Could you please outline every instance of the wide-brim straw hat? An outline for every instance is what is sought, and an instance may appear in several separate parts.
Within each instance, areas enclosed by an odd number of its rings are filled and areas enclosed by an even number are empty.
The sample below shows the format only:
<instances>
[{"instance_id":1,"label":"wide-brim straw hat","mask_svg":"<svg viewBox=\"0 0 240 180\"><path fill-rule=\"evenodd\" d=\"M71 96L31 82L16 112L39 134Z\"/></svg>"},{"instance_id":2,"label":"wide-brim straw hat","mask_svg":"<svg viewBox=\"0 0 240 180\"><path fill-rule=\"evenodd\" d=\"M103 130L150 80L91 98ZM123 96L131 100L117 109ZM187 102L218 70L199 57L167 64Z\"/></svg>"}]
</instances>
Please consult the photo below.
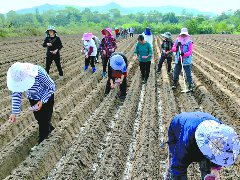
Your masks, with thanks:
<instances>
[{"instance_id":1,"label":"wide-brim straw hat","mask_svg":"<svg viewBox=\"0 0 240 180\"><path fill-rule=\"evenodd\" d=\"M16 62L8 69L7 76L7 86L10 91L15 92L23 92L29 89L33 86L35 82L35 78L38 74L38 66L30 63L24 63Z\"/></svg>"},{"instance_id":2,"label":"wide-brim straw hat","mask_svg":"<svg viewBox=\"0 0 240 180\"><path fill-rule=\"evenodd\" d=\"M199 124L196 130L195 135L196 142L200 150L203 154L206 157L211 161L216 164L222 166L228 166L233 164L237 159L239 153L240 145L237 133L234 130L234 129L229 126L222 124L212 120L206 120Z\"/></svg>"},{"instance_id":3,"label":"wide-brim straw hat","mask_svg":"<svg viewBox=\"0 0 240 180\"><path fill-rule=\"evenodd\" d=\"M113 68L111 69L118 70L123 70L126 65L126 64L122 56L117 54L117 55L112 56L110 59L110 66Z\"/></svg>"},{"instance_id":4,"label":"wide-brim straw hat","mask_svg":"<svg viewBox=\"0 0 240 180\"><path fill-rule=\"evenodd\" d=\"M82 39L83 40L91 40L93 38L93 34L91 33L84 33Z\"/></svg>"},{"instance_id":5,"label":"wide-brim straw hat","mask_svg":"<svg viewBox=\"0 0 240 180\"><path fill-rule=\"evenodd\" d=\"M182 28L180 34L181 35L189 35L188 30L187 28Z\"/></svg>"}]
</instances>

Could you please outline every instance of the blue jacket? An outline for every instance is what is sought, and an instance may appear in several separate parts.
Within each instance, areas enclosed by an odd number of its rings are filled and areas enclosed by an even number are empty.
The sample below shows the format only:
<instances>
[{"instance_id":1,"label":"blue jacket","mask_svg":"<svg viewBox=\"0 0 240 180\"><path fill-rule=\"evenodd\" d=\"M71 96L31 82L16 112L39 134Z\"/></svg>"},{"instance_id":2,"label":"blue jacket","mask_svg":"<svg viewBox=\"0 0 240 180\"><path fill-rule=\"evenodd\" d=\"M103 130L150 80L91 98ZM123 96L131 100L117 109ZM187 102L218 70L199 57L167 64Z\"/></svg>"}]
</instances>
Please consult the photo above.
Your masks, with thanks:
<instances>
[{"instance_id":1,"label":"blue jacket","mask_svg":"<svg viewBox=\"0 0 240 180\"><path fill-rule=\"evenodd\" d=\"M182 175L186 173L187 171L188 166L193 162L198 162L202 161L205 157L204 156L199 149L196 142L195 137L195 132L197 128L200 123L206 120L213 120L218 122L221 123L218 119L211 115L207 113L201 112L184 112L180 114L175 116L171 123L169 127L168 134L168 138L169 150L171 162L171 170L174 175Z\"/></svg>"}]
</instances>

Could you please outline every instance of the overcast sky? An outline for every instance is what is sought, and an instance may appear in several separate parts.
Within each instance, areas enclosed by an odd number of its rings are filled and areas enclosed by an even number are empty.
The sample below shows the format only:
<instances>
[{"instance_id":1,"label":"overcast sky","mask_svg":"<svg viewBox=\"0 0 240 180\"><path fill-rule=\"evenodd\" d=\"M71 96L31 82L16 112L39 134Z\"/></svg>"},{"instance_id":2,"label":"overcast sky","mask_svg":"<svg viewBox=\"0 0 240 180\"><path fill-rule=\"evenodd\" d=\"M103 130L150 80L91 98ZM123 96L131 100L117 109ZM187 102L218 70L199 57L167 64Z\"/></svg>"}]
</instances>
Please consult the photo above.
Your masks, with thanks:
<instances>
[{"instance_id":1,"label":"overcast sky","mask_svg":"<svg viewBox=\"0 0 240 180\"><path fill-rule=\"evenodd\" d=\"M105 5L111 2L114 2L124 7L131 7L142 6L140 7L149 6L153 7L156 6L162 6L169 5L180 6L188 8L192 8L197 9L201 11L205 11L214 12L220 14L221 12L225 12L231 9L235 11L235 10L240 9L240 0L0 0L0 13L5 13L11 10L17 10L27 8L29 8L47 3L52 4L71 5L75 5L85 7L92 6Z\"/></svg>"}]
</instances>

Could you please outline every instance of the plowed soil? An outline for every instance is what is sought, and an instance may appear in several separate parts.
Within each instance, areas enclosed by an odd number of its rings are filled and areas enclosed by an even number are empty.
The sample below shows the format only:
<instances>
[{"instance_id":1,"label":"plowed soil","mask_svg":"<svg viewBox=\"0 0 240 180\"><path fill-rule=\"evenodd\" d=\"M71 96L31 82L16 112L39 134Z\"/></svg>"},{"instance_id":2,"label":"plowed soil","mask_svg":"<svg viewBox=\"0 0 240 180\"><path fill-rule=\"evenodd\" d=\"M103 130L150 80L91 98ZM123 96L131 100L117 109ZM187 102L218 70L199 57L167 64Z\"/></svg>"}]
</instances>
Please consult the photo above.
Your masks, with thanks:
<instances>
[{"instance_id":1,"label":"plowed soil","mask_svg":"<svg viewBox=\"0 0 240 180\"><path fill-rule=\"evenodd\" d=\"M52 121L55 127L49 138L43 141L40 145L36 145L38 137L38 125L32 113L28 110L29 104L27 98L23 98L21 112L16 123L10 123L8 119L11 109L11 95L6 86L6 73L11 64L18 61L39 64L45 67L45 49L41 47L43 39L38 37L25 39L20 38L1 40L0 45L0 95L1 99L0 126L0 179L27 179L31 180L36 179L104 179L163 179L166 171L168 150L167 146L159 147L167 138L167 130L172 118L177 114L186 111L204 111L212 114L225 123L232 126L240 135L240 35L195 35L191 37L194 43L193 62L193 70L194 92L188 93L181 93L184 88L184 83L181 75L178 89L174 92L171 88L171 74L168 76L165 63L160 74L156 74L156 68L160 53L160 46L162 39L158 36L154 36L153 48L154 53L149 80L146 84L142 84L138 62L133 59L133 52L136 41L136 37L126 39L118 41L118 52L123 52L127 56L129 63L129 72L127 94L125 101L118 99L118 89L111 90L110 95L104 96L104 91L107 79L101 77L102 67L101 61L96 67L97 71L92 74L91 70L83 73L84 59L80 52L82 47L79 36L65 36L61 37L64 47L61 52L61 58L64 74L63 78L59 79L57 70L53 62L50 74L56 84L55 103ZM229 180L240 180L240 161L238 160L232 167L221 169L221 178ZM190 165L188 173L190 179L201 179L197 163Z\"/></svg>"}]
</instances>

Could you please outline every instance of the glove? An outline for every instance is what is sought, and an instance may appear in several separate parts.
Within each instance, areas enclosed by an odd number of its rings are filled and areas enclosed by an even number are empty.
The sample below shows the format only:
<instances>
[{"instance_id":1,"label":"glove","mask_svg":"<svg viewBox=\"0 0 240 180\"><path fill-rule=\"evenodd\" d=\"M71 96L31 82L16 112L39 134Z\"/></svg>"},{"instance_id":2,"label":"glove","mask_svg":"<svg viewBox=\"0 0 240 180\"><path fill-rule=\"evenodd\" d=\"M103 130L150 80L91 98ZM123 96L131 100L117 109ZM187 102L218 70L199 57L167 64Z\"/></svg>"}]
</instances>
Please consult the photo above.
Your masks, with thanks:
<instances>
[{"instance_id":1,"label":"glove","mask_svg":"<svg viewBox=\"0 0 240 180\"><path fill-rule=\"evenodd\" d=\"M182 51L180 54L183 58L184 54Z\"/></svg>"}]
</instances>

